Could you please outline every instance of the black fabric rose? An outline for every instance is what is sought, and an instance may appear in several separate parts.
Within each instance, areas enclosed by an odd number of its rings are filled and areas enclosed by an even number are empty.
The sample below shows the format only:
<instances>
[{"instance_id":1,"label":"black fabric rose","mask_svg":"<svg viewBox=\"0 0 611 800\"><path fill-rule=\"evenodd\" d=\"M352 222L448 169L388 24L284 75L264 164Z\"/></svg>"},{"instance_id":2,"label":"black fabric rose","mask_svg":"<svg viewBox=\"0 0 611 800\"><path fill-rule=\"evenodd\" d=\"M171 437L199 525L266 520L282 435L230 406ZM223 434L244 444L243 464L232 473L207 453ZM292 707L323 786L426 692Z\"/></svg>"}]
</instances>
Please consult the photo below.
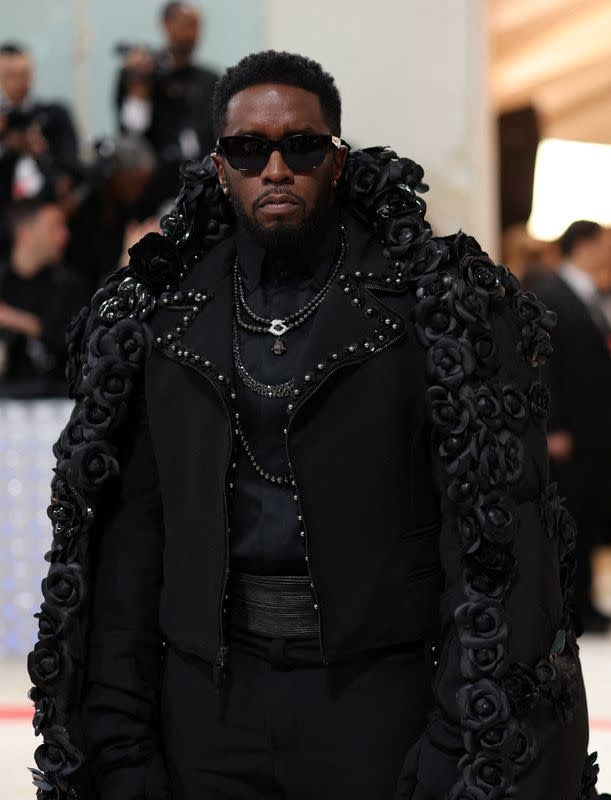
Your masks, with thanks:
<instances>
[{"instance_id":1,"label":"black fabric rose","mask_svg":"<svg viewBox=\"0 0 611 800\"><path fill-rule=\"evenodd\" d=\"M489 728L495 727L508 721L510 717L510 712L508 700L499 686L489 679L483 679L463 687L457 691L458 702L460 707L463 726L468 730L476 732Z\"/></svg>"},{"instance_id":2,"label":"black fabric rose","mask_svg":"<svg viewBox=\"0 0 611 800\"><path fill-rule=\"evenodd\" d=\"M73 450L84 441L84 433L81 424L76 420L71 420L62 431L57 442L54 443L52 450L54 455L58 462L62 461L69 458Z\"/></svg>"},{"instance_id":3,"label":"black fabric rose","mask_svg":"<svg viewBox=\"0 0 611 800\"><path fill-rule=\"evenodd\" d=\"M417 335L423 346L427 347L442 338L450 335L457 329L457 323L447 304L439 294L425 299L417 305L414 314Z\"/></svg>"},{"instance_id":4,"label":"black fabric rose","mask_svg":"<svg viewBox=\"0 0 611 800\"><path fill-rule=\"evenodd\" d=\"M90 397L86 397L79 407L78 418L83 429L84 441L91 442L99 439L103 439L110 435L119 424L125 413L127 407L125 403L121 403L117 405L100 405Z\"/></svg>"},{"instance_id":5,"label":"black fabric rose","mask_svg":"<svg viewBox=\"0 0 611 800\"><path fill-rule=\"evenodd\" d=\"M545 330L550 330L554 327L557 315L553 312L549 311L545 305L539 300L533 292L520 292L515 301L516 309L521 318L528 323L539 322Z\"/></svg>"},{"instance_id":6,"label":"black fabric rose","mask_svg":"<svg viewBox=\"0 0 611 800\"><path fill-rule=\"evenodd\" d=\"M475 402L478 414L481 419L489 430L494 431L499 430L502 426L503 422L502 413L502 406L500 398L490 385L483 385L475 392Z\"/></svg>"},{"instance_id":7,"label":"black fabric rose","mask_svg":"<svg viewBox=\"0 0 611 800\"><path fill-rule=\"evenodd\" d=\"M471 680L475 680L487 676L494 677L499 674L503 667L505 654L504 647L500 644L493 644L491 645L482 645L475 647L464 648L461 652L460 662L461 666L461 673Z\"/></svg>"},{"instance_id":8,"label":"black fabric rose","mask_svg":"<svg viewBox=\"0 0 611 800\"><path fill-rule=\"evenodd\" d=\"M52 494L51 503L46 512L52 523L54 534L69 539L77 533L86 531L90 526L93 520L93 512L81 496L75 490L71 489L65 479L57 474L52 481Z\"/></svg>"},{"instance_id":9,"label":"black fabric rose","mask_svg":"<svg viewBox=\"0 0 611 800\"><path fill-rule=\"evenodd\" d=\"M57 638L62 635L63 629L63 625L57 613L51 608L47 604L43 602L41 606L41 611L33 616L38 619L38 637L39 641Z\"/></svg>"},{"instance_id":10,"label":"black fabric rose","mask_svg":"<svg viewBox=\"0 0 611 800\"><path fill-rule=\"evenodd\" d=\"M71 564L67 565L59 563L51 564L47 577L42 582L43 595L49 606L54 610L75 612L81 605L84 597L85 585L81 567L77 564Z\"/></svg>"},{"instance_id":11,"label":"black fabric rose","mask_svg":"<svg viewBox=\"0 0 611 800\"><path fill-rule=\"evenodd\" d=\"M508 770L505 761L489 752L483 752L465 766L463 770L463 780L467 786L473 786L483 790L488 798L501 798L506 797L509 786L509 781L512 777L512 770Z\"/></svg>"},{"instance_id":12,"label":"black fabric rose","mask_svg":"<svg viewBox=\"0 0 611 800\"><path fill-rule=\"evenodd\" d=\"M457 394L440 386L431 386L427 392L427 398L431 411L434 425L441 432L460 436L466 432L474 415L475 409L471 389L463 386Z\"/></svg>"},{"instance_id":13,"label":"black fabric rose","mask_svg":"<svg viewBox=\"0 0 611 800\"><path fill-rule=\"evenodd\" d=\"M437 239L431 239L427 241L420 241L426 236L430 236L430 231L427 230L421 233L413 248L406 266L406 270L410 278L417 279L438 274L442 265L448 261L449 255L448 247L444 245Z\"/></svg>"},{"instance_id":14,"label":"black fabric rose","mask_svg":"<svg viewBox=\"0 0 611 800\"><path fill-rule=\"evenodd\" d=\"M136 317L141 320L147 317L152 311L156 305L155 297L149 290L145 284L138 281L133 275L127 274L118 285L115 292L100 305L98 316L105 324L112 324L119 320L129 316Z\"/></svg>"},{"instance_id":15,"label":"black fabric rose","mask_svg":"<svg viewBox=\"0 0 611 800\"><path fill-rule=\"evenodd\" d=\"M490 329L487 318L489 299L488 293L479 287L475 287L463 282L458 282L449 296L448 301L453 312L464 325L473 331L481 331Z\"/></svg>"},{"instance_id":16,"label":"black fabric rose","mask_svg":"<svg viewBox=\"0 0 611 800\"><path fill-rule=\"evenodd\" d=\"M487 541L483 540L479 549L474 553L465 557L466 574L469 585L474 590L489 597L498 598L503 596L512 581L516 566L516 560L512 553Z\"/></svg>"},{"instance_id":17,"label":"black fabric rose","mask_svg":"<svg viewBox=\"0 0 611 800\"><path fill-rule=\"evenodd\" d=\"M94 331L89 341L89 352L96 360L107 356L139 366L150 352L152 333L149 326L131 317L120 321L111 327L99 326Z\"/></svg>"},{"instance_id":18,"label":"black fabric rose","mask_svg":"<svg viewBox=\"0 0 611 800\"><path fill-rule=\"evenodd\" d=\"M128 253L130 257L129 266L138 277L151 289L158 291L162 289L168 284L176 280L181 270L181 263L176 245L173 241L158 233L151 232L146 234L143 238L129 249Z\"/></svg>"},{"instance_id":19,"label":"black fabric rose","mask_svg":"<svg viewBox=\"0 0 611 800\"><path fill-rule=\"evenodd\" d=\"M494 491L479 498L475 512L478 523L484 537L492 544L509 544L513 539L518 529L519 519L517 507L514 500L506 494L500 491Z\"/></svg>"},{"instance_id":20,"label":"black fabric rose","mask_svg":"<svg viewBox=\"0 0 611 800\"><path fill-rule=\"evenodd\" d=\"M540 419L546 420L549 416L551 407L551 395L548 387L540 381L536 381L530 387L528 395L528 400L531 411L534 416Z\"/></svg>"},{"instance_id":21,"label":"black fabric rose","mask_svg":"<svg viewBox=\"0 0 611 800\"><path fill-rule=\"evenodd\" d=\"M42 730L51 726L54 722L56 714L55 706L50 698L35 687L30 691L29 696L35 703L35 708L32 723L34 729L35 735L39 735Z\"/></svg>"},{"instance_id":22,"label":"black fabric rose","mask_svg":"<svg viewBox=\"0 0 611 800\"><path fill-rule=\"evenodd\" d=\"M502 430L497 433L492 433L483 426L478 433L471 439L471 449L472 457L477 465L477 475L482 489L486 491L517 482L523 473L524 461L524 450L522 442L507 430Z\"/></svg>"},{"instance_id":23,"label":"black fabric rose","mask_svg":"<svg viewBox=\"0 0 611 800\"><path fill-rule=\"evenodd\" d=\"M522 327L521 340L518 344L518 350L529 365L535 367L545 364L548 358L552 353L553 349L549 333L537 324L530 324Z\"/></svg>"},{"instance_id":24,"label":"black fabric rose","mask_svg":"<svg viewBox=\"0 0 611 800\"><path fill-rule=\"evenodd\" d=\"M83 762L83 757L79 750L70 742L69 734L65 728L55 725L43 731L44 742L36 749L34 757L38 768L44 772L55 776L60 786L66 786L65 779L79 769Z\"/></svg>"},{"instance_id":25,"label":"black fabric rose","mask_svg":"<svg viewBox=\"0 0 611 800\"><path fill-rule=\"evenodd\" d=\"M578 533L576 524L574 519L568 510L563 506L559 513L558 520L558 535L560 547L560 554L561 560L571 558L575 553L577 537Z\"/></svg>"},{"instance_id":26,"label":"black fabric rose","mask_svg":"<svg viewBox=\"0 0 611 800\"><path fill-rule=\"evenodd\" d=\"M72 319L66 330L65 337L67 348L67 357L65 369L66 380L69 388L69 396L74 399L78 390L78 384L82 364L81 351L82 340L90 310L89 306L84 306Z\"/></svg>"},{"instance_id":27,"label":"black fabric rose","mask_svg":"<svg viewBox=\"0 0 611 800\"><path fill-rule=\"evenodd\" d=\"M514 750L510 755L510 759L515 768L517 776L526 770L536 755L536 746L533 739L527 730L519 728L517 732Z\"/></svg>"},{"instance_id":28,"label":"black fabric rose","mask_svg":"<svg viewBox=\"0 0 611 800\"><path fill-rule=\"evenodd\" d=\"M422 221L420 217L416 215L404 214L389 219L385 227L385 252L389 258L396 259L408 259L412 246L423 231ZM431 232L427 230L427 239Z\"/></svg>"},{"instance_id":29,"label":"black fabric rose","mask_svg":"<svg viewBox=\"0 0 611 800\"><path fill-rule=\"evenodd\" d=\"M533 711L540 699L539 684L536 673L525 664L517 663L511 665L508 669L501 682L502 687L508 700L513 714L519 718L525 718Z\"/></svg>"},{"instance_id":30,"label":"black fabric rose","mask_svg":"<svg viewBox=\"0 0 611 800\"><path fill-rule=\"evenodd\" d=\"M596 763L598 755L596 751L586 757L582 775L581 792L579 800L589 800L593 795L598 779L599 767Z\"/></svg>"},{"instance_id":31,"label":"black fabric rose","mask_svg":"<svg viewBox=\"0 0 611 800\"><path fill-rule=\"evenodd\" d=\"M467 472L471 463L471 452L467 432L460 434L451 434L439 445L439 454L444 463L447 474L451 476L461 476Z\"/></svg>"},{"instance_id":32,"label":"black fabric rose","mask_svg":"<svg viewBox=\"0 0 611 800\"><path fill-rule=\"evenodd\" d=\"M502 403L507 427L516 432L522 432L526 427L528 420L528 404L525 394L514 384L507 384L502 387L501 391Z\"/></svg>"},{"instance_id":33,"label":"black fabric rose","mask_svg":"<svg viewBox=\"0 0 611 800\"><path fill-rule=\"evenodd\" d=\"M478 485L476 477L471 471L467 471L466 473L455 478L450 481L447 488L447 494L448 498L458 511L464 511L472 507L478 494Z\"/></svg>"},{"instance_id":34,"label":"black fabric rose","mask_svg":"<svg viewBox=\"0 0 611 800\"><path fill-rule=\"evenodd\" d=\"M465 735L465 748L468 754L477 754L483 751L505 756L510 756L516 747L518 732L517 723L511 719L508 723L492 727L487 727L477 731L467 731Z\"/></svg>"},{"instance_id":35,"label":"black fabric rose","mask_svg":"<svg viewBox=\"0 0 611 800\"><path fill-rule=\"evenodd\" d=\"M460 262L460 270L464 280L467 284L479 288L488 294L490 298L495 300L504 297L505 290L501 280L501 272L488 255L482 252L481 254L465 255Z\"/></svg>"},{"instance_id":36,"label":"black fabric rose","mask_svg":"<svg viewBox=\"0 0 611 800\"><path fill-rule=\"evenodd\" d=\"M113 408L126 402L132 392L134 380L137 374L135 367L127 362L120 361L110 356L106 356L95 361L87 378L88 392L97 405Z\"/></svg>"},{"instance_id":37,"label":"black fabric rose","mask_svg":"<svg viewBox=\"0 0 611 800\"><path fill-rule=\"evenodd\" d=\"M57 640L46 640L36 643L34 650L28 654L28 673L33 683L49 695L54 696L58 689L58 685L66 665Z\"/></svg>"},{"instance_id":38,"label":"black fabric rose","mask_svg":"<svg viewBox=\"0 0 611 800\"><path fill-rule=\"evenodd\" d=\"M539 499L539 507L543 528L550 539L555 539L558 533L561 514L564 509L562 502L557 490L557 483L553 483L546 486Z\"/></svg>"},{"instance_id":39,"label":"black fabric rose","mask_svg":"<svg viewBox=\"0 0 611 800\"><path fill-rule=\"evenodd\" d=\"M88 443L77 448L74 452L67 468L67 479L70 484L85 491L94 491L98 489L109 480L119 474L119 467L115 455L115 451L108 442L101 441Z\"/></svg>"},{"instance_id":40,"label":"black fabric rose","mask_svg":"<svg viewBox=\"0 0 611 800\"><path fill-rule=\"evenodd\" d=\"M439 339L427 352L427 371L432 383L440 384L449 388L459 388L465 380L466 376L471 375L475 369L475 358L472 347L467 339L446 336Z\"/></svg>"},{"instance_id":41,"label":"black fabric rose","mask_svg":"<svg viewBox=\"0 0 611 800\"><path fill-rule=\"evenodd\" d=\"M495 374L498 370L500 366L500 358L495 339L490 333L481 333L472 338L472 345L477 364L477 374L481 377L489 377Z\"/></svg>"},{"instance_id":42,"label":"black fabric rose","mask_svg":"<svg viewBox=\"0 0 611 800\"><path fill-rule=\"evenodd\" d=\"M486 598L481 600L467 602L457 608L454 615L461 643L466 647L483 647L487 645L492 645L504 642L508 637L509 629L504 617L504 612L500 604Z\"/></svg>"},{"instance_id":43,"label":"black fabric rose","mask_svg":"<svg viewBox=\"0 0 611 800\"><path fill-rule=\"evenodd\" d=\"M457 528L460 538L462 550L464 554L469 554L474 552L480 547L482 534L481 527L473 511L467 511L457 518Z\"/></svg>"}]
</instances>

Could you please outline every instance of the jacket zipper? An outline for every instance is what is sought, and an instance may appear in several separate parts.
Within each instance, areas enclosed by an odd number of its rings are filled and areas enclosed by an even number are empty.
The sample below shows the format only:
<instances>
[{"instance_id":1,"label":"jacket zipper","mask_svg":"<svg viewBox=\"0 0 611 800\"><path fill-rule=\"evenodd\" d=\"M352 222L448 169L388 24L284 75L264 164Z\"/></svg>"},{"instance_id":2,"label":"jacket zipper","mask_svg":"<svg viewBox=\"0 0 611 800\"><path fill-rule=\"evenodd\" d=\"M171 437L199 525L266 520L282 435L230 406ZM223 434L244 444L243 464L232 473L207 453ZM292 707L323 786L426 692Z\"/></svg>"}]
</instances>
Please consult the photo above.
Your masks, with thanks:
<instances>
[{"instance_id":1,"label":"jacket zipper","mask_svg":"<svg viewBox=\"0 0 611 800\"><path fill-rule=\"evenodd\" d=\"M227 473L233 452L233 422L231 414L224 397L217 385L203 372L195 365L188 362L180 362L191 368L206 379L214 388L221 400L229 420L229 447L224 468L223 489L224 524L225 536L225 561L221 593L218 607L219 619L219 646L213 668L213 681L216 687L220 687L223 681L229 653L229 646L224 643L224 606L229 570L229 519L226 487L227 483Z\"/></svg>"},{"instance_id":2,"label":"jacket zipper","mask_svg":"<svg viewBox=\"0 0 611 800\"><path fill-rule=\"evenodd\" d=\"M328 666L328 660L324 650L321 621L321 607L316 587L312 575L309 557L310 552L308 534L295 472L290 457L289 444L288 440L290 428L298 410L303 406L306 400L310 399L321 386L336 372L354 362L351 361L337 366L330 370L294 410L284 430L285 436L285 446L289 468L294 484L295 495L301 522L308 557L306 563L318 618L318 631L319 645L323 663ZM396 341L398 336L375 348L376 353L385 349Z\"/></svg>"}]
</instances>

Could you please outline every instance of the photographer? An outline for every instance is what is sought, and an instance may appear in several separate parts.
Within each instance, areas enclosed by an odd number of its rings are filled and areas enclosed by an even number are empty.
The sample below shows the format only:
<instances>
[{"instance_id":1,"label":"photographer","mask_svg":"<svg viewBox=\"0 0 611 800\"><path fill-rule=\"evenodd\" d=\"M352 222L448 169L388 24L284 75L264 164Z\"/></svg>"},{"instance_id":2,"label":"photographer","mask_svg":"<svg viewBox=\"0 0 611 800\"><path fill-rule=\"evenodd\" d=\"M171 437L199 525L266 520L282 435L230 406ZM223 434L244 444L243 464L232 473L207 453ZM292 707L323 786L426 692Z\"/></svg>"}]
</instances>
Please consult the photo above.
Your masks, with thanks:
<instances>
[{"instance_id":1,"label":"photographer","mask_svg":"<svg viewBox=\"0 0 611 800\"><path fill-rule=\"evenodd\" d=\"M21 46L10 43L6 43L0 47L0 208L5 207L12 199L37 195L46 186L54 186L60 163L74 163L77 159L78 146L75 130L69 114L63 105L56 103L42 103L31 96L34 71L32 58Z\"/></svg>"},{"instance_id":2,"label":"photographer","mask_svg":"<svg viewBox=\"0 0 611 800\"><path fill-rule=\"evenodd\" d=\"M161 21L168 45L160 52L154 52L148 48L119 45L116 50L125 56L117 87L116 100L119 125L122 132L145 136L152 145L159 162L158 172L150 189L151 210L176 194L178 187L178 165L182 160L199 158L210 151L214 144L211 117L211 96L218 74L192 63L191 59L198 42L203 22L199 11L190 4L182 2L169 2L162 8Z\"/></svg>"}]
</instances>

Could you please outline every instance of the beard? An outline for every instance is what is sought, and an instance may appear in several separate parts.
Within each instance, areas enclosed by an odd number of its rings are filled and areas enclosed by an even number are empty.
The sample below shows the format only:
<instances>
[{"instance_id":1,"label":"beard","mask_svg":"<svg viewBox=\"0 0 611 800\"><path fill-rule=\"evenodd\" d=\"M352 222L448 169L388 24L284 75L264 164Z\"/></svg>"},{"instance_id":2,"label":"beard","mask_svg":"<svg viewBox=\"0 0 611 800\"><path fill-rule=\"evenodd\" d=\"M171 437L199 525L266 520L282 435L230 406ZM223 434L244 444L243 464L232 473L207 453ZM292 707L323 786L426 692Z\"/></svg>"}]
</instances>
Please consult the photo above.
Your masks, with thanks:
<instances>
[{"instance_id":1,"label":"beard","mask_svg":"<svg viewBox=\"0 0 611 800\"><path fill-rule=\"evenodd\" d=\"M273 228L265 228L257 221L254 205L249 215L244 206L232 197L231 203L237 218L256 242L267 251L276 254L306 249L313 238L318 239L328 226L333 206L333 191L329 188L320 196L317 204L297 222L276 224Z\"/></svg>"}]
</instances>

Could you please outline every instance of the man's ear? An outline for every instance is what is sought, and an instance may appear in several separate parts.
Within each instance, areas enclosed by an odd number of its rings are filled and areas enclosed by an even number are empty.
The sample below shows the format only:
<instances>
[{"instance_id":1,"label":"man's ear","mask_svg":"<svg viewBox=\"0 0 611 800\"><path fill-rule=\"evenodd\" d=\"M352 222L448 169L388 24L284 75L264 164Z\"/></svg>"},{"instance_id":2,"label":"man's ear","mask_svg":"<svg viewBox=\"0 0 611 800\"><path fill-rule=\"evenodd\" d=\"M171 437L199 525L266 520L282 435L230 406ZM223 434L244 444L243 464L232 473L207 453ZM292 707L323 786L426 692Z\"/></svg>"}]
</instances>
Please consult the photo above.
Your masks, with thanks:
<instances>
[{"instance_id":1,"label":"man's ear","mask_svg":"<svg viewBox=\"0 0 611 800\"><path fill-rule=\"evenodd\" d=\"M335 150L333 154L334 164L333 179L338 182L340 179L343 172L348 152L348 148L343 145L341 147Z\"/></svg>"},{"instance_id":2,"label":"man's ear","mask_svg":"<svg viewBox=\"0 0 611 800\"><path fill-rule=\"evenodd\" d=\"M226 177L223 160L221 156L217 153L212 153L211 158L215 166L220 184L223 191L226 196L229 192L229 190L227 182Z\"/></svg>"}]
</instances>

